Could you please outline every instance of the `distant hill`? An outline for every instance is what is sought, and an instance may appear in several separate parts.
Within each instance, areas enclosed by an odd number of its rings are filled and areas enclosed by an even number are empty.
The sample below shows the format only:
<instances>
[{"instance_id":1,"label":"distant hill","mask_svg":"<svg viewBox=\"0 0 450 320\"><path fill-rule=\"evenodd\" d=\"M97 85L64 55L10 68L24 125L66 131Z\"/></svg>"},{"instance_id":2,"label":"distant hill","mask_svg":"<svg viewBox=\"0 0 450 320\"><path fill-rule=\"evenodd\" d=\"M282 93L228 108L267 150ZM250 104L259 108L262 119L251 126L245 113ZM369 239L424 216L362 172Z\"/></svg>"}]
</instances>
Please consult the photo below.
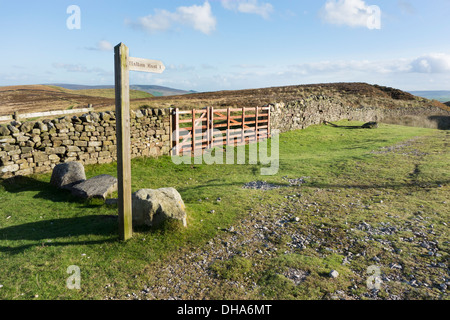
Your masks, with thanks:
<instances>
[{"instance_id":1,"label":"distant hill","mask_svg":"<svg viewBox=\"0 0 450 320\"><path fill-rule=\"evenodd\" d=\"M417 96L432 100L437 100L441 102L445 102L450 101L450 91L411 91L410 93L416 96Z\"/></svg>"},{"instance_id":2,"label":"distant hill","mask_svg":"<svg viewBox=\"0 0 450 320\"><path fill-rule=\"evenodd\" d=\"M130 85L130 90L137 90L146 92L154 96L168 96L183 95L193 93L196 91L188 91L177 89L162 86L152 85ZM108 85L92 86L72 84L52 84L50 85L61 87L66 89L75 90L82 90L103 89L114 89L114 85Z\"/></svg>"},{"instance_id":3,"label":"distant hill","mask_svg":"<svg viewBox=\"0 0 450 320\"><path fill-rule=\"evenodd\" d=\"M429 106L433 107L437 107L450 112L450 108L439 101L432 101L425 98L418 97L398 89L376 85L372 85L365 83L323 83L321 84L311 84L253 89L239 90L231 90L212 92L194 93L186 95L181 95L169 97L156 97L146 100L144 104L153 107L160 107L162 106L195 109L200 109L208 106L221 108L228 107L253 107L283 101L293 101L307 98L313 95L332 97L346 105L357 108L361 106L375 106L379 108L396 108L400 107L409 108Z\"/></svg>"},{"instance_id":4,"label":"distant hill","mask_svg":"<svg viewBox=\"0 0 450 320\"><path fill-rule=\"evenodd\" d=\"M188 91L161 86L151 85L131 85L130 88L134 90L138 90L146 92L151 94L154 96L167 96L182 95L194 93L196 92L192 90Z\"/></svg>"}]
</instances>

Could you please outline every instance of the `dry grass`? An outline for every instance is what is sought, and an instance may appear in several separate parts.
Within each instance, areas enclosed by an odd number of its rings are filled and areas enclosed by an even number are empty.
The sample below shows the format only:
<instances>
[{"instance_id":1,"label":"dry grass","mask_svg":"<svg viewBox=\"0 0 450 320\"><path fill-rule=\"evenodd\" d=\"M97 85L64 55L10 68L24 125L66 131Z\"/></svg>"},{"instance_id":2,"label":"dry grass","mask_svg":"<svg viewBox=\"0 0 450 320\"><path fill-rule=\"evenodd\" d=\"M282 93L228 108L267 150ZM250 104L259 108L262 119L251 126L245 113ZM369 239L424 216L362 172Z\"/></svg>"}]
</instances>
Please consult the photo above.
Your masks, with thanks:
<instances>
[{"instance_id":1,"label":"dry grass","mask_svg":"<svg viewBox=\"0 0 450 320\"><path fill-rule=\"evenodd\" d=\"M110 110L114 108L115 100L115 96L114 89L73 90L66 89L54 86L36 85L30 85L26 86L18 86L0 87L0 115L10 115L17 111L20 113L37 112L59 110L86 108L91 103L96 110L108 109ZM131 90L130 95L131 99L139 99L152 97L151 95L141 91Z\"/></svg>"}]
</instances>

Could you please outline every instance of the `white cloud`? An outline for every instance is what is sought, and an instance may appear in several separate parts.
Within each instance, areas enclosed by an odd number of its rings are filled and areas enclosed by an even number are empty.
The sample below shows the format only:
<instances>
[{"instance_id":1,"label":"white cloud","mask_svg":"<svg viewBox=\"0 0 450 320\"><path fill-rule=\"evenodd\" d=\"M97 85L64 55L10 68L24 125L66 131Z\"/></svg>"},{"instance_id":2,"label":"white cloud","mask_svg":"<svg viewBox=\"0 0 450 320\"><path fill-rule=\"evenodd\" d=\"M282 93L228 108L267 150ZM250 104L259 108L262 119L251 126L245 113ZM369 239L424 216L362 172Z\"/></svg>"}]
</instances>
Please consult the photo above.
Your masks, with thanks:
<instances>
[{"instance_id":1,"label":"white cloud","mask_svg":"<svg viewBox=\"0 0 450 320\"><path fill-rule=\"evenodd\" d=\"M52 66L57 69L61 69L67 72L82 73L91 73L104 76L108 76L113 75L113 73L97 67L93 68L87 68L85 65L79 64L55 63L53 63Z\"/></svg>"},{"instance_id":2,"label":"white cloud","mask_svg":"<svg viewBox=\"0 0 450 320\"><path fill-rule=\"evenodd\" d=\"M164 10L157 9L154 14L139 18L137 22L125 22L128 24L151 33L170 30L177 24L181 24L192 28L205 34L210 34L216 29L216 19L213 14L209 2L207 1L202 5L193 5L188 7L186 6L178 7L175 12L171 12Z\"/></svg>"},{"instance_id":3,"label":"white cloud","mask_svg":"<svg viewBox=\"0 0 450 320\"><path fill-rule=\"evenodd\" d=\"M114 48L114 46L109 42L105 40L101 40L103 41L99 41L97 45L98 49L102 51L112 51Z\"/></svg>"},{"instance_id":4,"label":"white cloud","mask_svg":"<svg viewBox=\"0 0 450 320\"><path fill-rule=\"evenodd\" d=\"M87 50L106 51L112 51L114 48L114 46L109 42L105 40L102 40L98 42L95 47L86 47Z\"/></svg>"},{"instance_id":5,"label":"white cloud","mask_svg":"<svg viewBox=\"0 0 450 320\"><path fill-rule=\"evenodd\" d=\"M321 73L326 74L344 72L355 72L363 74L385 74L383 75L396 74L425 73L433 74L450 73L450 54L442 53L426 54L416 58L409 58L385 60L345 60L323 61L311 63L306 63L288 66L288 71L303 75L309 75Z\"/></svg>"},{"instance_id":6,"label":"white cloud","mask_svg":"<svg viewBox=\"0 0 450 320\"><path fill-rule=\"evenodd\" d=\"M406 14L413 15L416 13L416 10L414 6L408 1L402 0L398 0L397 3L399 7L402 12L402 13Z\"/></svg>"},{"instance_id":7,"label":"white cloud","mask_svg":"<svg viewBox=\"0 0 450 320\"><path fill-rule=\"evenodd\" d=\"M411 71L419 73L443 73L450 72L450 55L442 53L434 53L432 54L424 55L412 61L411 66Z\"/></svg>"},{"instance_id":8,"label":"white cloud","mask_svg":"<svg viewBox=\"0 0 450 320\"><path fill-rule=\"evenodd\" d=\"M324 61L289 66L289 71L303 75L323 74L342 73L358 73L381 74L403 73L411 71L411 60L405 59L394 59L392 60L379 61L361 60L346 60Z\"/></svg>"},{"instance_id":9,"label":"white cloud","mask_svg":"<svg viewBox=\"0 0 450 320\"><path fill-rule=\"evenodd\" d=\"M362 0L327 0L325 6L321 9L320 14L322 20L328 23L338 25L346 25L352 27L365 27L371 29L381 29L381 11L378 6L368 5Z\"/></svg>"},{"instance_id":10,"label":"white cloud","mask_svg":"<svg viewBox=\"0 0 450 320\"><path fill-rule=\"evenodd\" d=\"M259 3L258 0L221 0L222 5L225 9L237 11L242 13L255 14L259 15L265 19L268 19L270 15L273 11L273 6L269 3Z\"/></svg>"}]
</instances>

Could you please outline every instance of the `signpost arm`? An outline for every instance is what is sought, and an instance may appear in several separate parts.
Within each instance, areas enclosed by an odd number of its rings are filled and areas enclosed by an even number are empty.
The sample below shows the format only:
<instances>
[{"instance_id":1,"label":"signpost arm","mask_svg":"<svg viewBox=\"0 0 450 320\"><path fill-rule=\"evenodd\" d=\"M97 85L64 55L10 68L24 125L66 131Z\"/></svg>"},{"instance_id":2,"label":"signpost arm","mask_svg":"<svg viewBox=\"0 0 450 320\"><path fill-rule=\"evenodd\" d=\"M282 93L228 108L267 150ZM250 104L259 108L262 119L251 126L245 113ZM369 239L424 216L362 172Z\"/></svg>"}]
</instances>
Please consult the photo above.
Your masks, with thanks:
<instances>
[{"instance_id":1,"label":"signpost arm","mask_svg":"<svg viewBox=\"0 0 450 320\"><path fill-rule=\"evenodd\" d=\"M129 240L132 236L132 209L131 186L131 178L130 125L129 87L129 68L128 64L129 56L129 49L122 42L115 47L115 85L116 107L116 126L117 148L117 162L118 184L118 199L119 221L119 235L121 240Z\"/></svg>"}]
</instances>

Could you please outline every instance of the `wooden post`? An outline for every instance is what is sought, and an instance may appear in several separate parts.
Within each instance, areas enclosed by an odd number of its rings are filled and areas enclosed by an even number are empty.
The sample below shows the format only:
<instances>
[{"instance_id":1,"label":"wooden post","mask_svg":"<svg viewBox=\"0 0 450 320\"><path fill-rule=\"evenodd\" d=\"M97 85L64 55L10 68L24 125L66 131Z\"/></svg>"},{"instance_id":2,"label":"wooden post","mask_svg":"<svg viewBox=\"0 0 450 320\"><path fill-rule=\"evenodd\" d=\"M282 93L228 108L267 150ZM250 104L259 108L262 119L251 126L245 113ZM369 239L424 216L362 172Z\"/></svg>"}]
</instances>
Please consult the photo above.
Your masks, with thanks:
<instances>
[{"instance_id":1,"label":"wooden post","mask_svg":"<svg viewBox=\"0 0 450 320\"><path fill-rule=\"evenodd\" d=\"M119 235L121 240L129 240L132 236L132 211L131 166L131 150L130 127L130 110L129 77L129 71L136 71L156 73L161 73L165 71L165 66L161 61L130 57L128 48L124 43L120 43L114 48L115 82L116 122L117 154L118 193L119 227Z\"/></svg>"},{"instance_id":2,"label":"wooden post","mask_svg":"<svg viewBox=\"0 0 450 320\"><path fill-rule=\"evenodd\" d=\"M129 49L122 42L115 47L115 86L116 108L116 125L117 147L117 162L118 184L118 199L119 221L119 235L121 240L129 240L132 236L132 208L131 185L131 175L130 120L129 91L129 67L128 63L129 57Z\"/></svg>"}]
</instances>

